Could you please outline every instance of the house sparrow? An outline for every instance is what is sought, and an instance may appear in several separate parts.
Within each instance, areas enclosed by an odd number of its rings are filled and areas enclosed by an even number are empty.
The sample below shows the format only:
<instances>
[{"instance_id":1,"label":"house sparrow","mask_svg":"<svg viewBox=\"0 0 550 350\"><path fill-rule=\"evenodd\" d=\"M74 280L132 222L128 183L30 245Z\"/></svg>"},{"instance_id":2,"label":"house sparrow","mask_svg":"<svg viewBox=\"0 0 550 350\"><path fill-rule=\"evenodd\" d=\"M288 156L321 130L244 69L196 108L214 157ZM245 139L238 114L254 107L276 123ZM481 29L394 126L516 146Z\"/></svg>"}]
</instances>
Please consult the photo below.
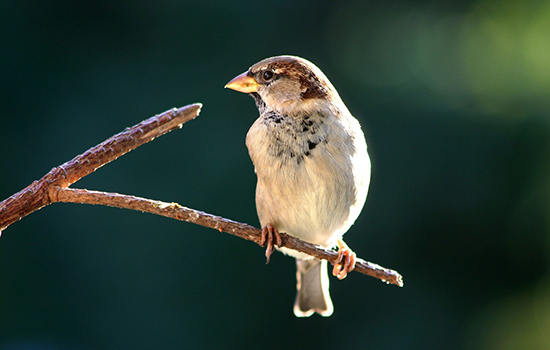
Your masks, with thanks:
<instances>
[{"instance_id":1,"label":"house sparrow","mask_svg":"<svg viewBox=\"0 0 550 350\"><path fill-rule=\"evenodd\" d=\"M279 231L326 248L339 247L338 263L333 268L332 274L342 280L355 266L355 255L342 240L342 236L356 220L366 200L370 179L370 164L365 138L358 122L351 114L326 76L311 62L295 56L278 56L262 60L229 82L225 87L252 95L261 114L247 133L246 144L257 174L256 201L257 211L262 228L262 245L266 244L267 263L275 245L281 246ZM328 288L327 262L287 248L276 248L297 260L297 295L293 311L297 317L307 317L316 312L323 316L330 316L334 311Z\"/></svg>"}]
</instances>

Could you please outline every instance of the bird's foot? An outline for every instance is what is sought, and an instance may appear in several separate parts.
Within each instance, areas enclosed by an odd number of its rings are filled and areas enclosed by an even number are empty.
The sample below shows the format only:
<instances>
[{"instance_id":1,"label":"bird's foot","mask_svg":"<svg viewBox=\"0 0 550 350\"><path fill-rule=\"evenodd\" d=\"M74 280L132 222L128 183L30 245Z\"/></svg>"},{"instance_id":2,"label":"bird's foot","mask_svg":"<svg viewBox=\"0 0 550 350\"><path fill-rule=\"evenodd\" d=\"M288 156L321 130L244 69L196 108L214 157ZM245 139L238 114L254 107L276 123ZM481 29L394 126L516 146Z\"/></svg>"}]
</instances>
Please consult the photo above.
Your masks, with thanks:
<instances>
[{"instance_id":1,"label":"bird's foot","mask_svg":"<svg viewBox=\"0 0 550 350\"><path fill-rule=\"evenodd\" d=\"M277 229L270 224L269 224L262 228L260 244L262 246L266 245L265 257L266 255L266 264L270 263L270 257L273 252L274 245L281 246L282 244L282 240L280 235Z\"/></svg>"},{"instance_id":2,"label":"bird's foot","mask_svg":"<svg viewBox=\"0 0 550 350\"><path fill-rule=\"evenodd\" d=\"M343 240L338 240L338 246L339 248L338 253L338 257L333 269L332 274L336 277L341 280L345 278L349 272L350 272L355 268L356 260L356 255L347 245Z\"/></svg>"}]
</instances>

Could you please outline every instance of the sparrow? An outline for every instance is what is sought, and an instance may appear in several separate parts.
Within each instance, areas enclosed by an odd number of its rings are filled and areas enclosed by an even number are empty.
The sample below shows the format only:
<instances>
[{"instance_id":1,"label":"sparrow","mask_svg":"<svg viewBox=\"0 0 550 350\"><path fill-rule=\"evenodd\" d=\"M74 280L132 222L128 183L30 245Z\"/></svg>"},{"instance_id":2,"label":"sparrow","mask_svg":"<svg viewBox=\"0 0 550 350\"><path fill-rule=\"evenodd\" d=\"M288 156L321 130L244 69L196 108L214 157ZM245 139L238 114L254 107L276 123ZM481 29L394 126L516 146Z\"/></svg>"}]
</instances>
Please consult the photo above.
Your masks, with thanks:
<instances>
[{"instance_id":1,"label":"sparrow","mask_svg":"<svg viewBox=\"0 0 550 350\"><path fill-rule=\"evenodd\" d=\"M356 255L341 239L357 218L366 200L370 179L371 167L366 141L358 120L354 118L327 77L314 64L303 58L285 55L267 58L253 65L246 71L228 82L224 87L249 94L255 101L260 114L246 135L246 144L257 176L256 199L257 212L262 228L261 246L265 246L267 263L274 248L297 259L297 294L293 310L296 317L309 317L315 312L323 316L330 316L334 309L330 295L326 260L319 260L300 252L281 246L280 232L326 248L338 248L338 259L331 273L339 279L343 279L355 266Z\"/></svg>"}]
</instances>

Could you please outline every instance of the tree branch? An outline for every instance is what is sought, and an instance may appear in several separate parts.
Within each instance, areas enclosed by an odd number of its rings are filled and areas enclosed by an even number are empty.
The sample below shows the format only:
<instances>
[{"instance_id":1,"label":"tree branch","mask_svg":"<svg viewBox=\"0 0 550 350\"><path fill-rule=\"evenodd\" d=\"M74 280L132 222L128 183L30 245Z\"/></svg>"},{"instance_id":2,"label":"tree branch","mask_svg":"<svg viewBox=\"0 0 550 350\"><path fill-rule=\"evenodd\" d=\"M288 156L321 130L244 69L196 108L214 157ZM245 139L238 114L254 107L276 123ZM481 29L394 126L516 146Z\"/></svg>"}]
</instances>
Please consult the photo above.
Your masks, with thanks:
<instances>
[{"instance_id":1,"label":"tree branch","mask_svg":"<svg viewBox=\"0 0 550 350\"><path fill-rule=\"evenodd\" d=\"M67 187L106 164L114 160L128 152L164 134L182 126L186 122L195 118L199 114L202 104L192 104L178 109L173 109L152 117L111 137L103 142L91 148L82 154L63 164L54 168L38 181L34 181L32 184L0 203L0 232L16 221L45 206L52 203L49 192L54 186Z\"/></svg>"},{"instance_id":2,"label":"tree branch","mask_svg":"<svg viewBox=\"0 0 550 350\"><path fill-rule=\"evenodd\" d=\"M103 205L146 212L196 224L225 232L256 243L260 244L261 230L255 227L185 207L175 203L169 203L122 194L69 188L67 187L102 166L116 159L124 154L177 128L181 128L184 123L195 118L200 112L201 104L193 104L177 109L173 109L150 118L110 138L60 166L54 168L42 178L0 203L0 232L16 221L47 205L57 202ZM320 259L324 259L334 264L338 256L337 252L303 241L281 232L282 246L302 252ZM403 286L402 276L397 272L357 258L356 271L377 278L388 283Z\"/></svg>"}]
</instances>

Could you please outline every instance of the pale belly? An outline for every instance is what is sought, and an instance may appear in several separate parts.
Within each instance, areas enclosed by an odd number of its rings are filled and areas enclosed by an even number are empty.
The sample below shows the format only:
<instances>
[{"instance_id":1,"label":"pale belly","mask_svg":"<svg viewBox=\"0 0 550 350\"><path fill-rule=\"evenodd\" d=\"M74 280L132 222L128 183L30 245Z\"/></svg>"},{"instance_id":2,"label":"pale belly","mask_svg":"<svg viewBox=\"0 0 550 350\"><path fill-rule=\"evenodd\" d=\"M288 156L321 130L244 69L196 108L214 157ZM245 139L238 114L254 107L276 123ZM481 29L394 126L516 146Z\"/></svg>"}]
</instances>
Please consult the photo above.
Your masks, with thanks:
<instances>
[{"instance_id":1,"label":"pale belly","mask_svg":"<svg viewBox=\"0 0 550 350\"><path fill-rule=\"evenodd\" d=\"M288 117L266 112L257 119L248 132L246 142L258 179L256 191L256 207L262 227L271 224L280 231L308 242L327 247L335 246L337 242L356 220L366 200L370 179L370 163L365 139L358 122L346 113L337 118L326 112L309 114L307 118ZM298 258L308 258L298 252L282 249L282 251Z\"/></svg>"},{"instance_id":2,"label":"pale belly","mask_svg":"<svg viewBox=\"0 0 550 350\"><path fill-rule=\"evenodd\" d=\"M258 180L256 192L256 205L262 227L270 223L279 230L306 241L326 247L333 247L353 223L359 214L366 198L370 177L370 163L366 150L366 145L360 146L352 157L345 150L327 145L320 145L310 157L305 157L302 162L281 161L275 158L262 169L257 169ZM292 251L284 250L285 253L302 258L300 254Z\"/></svg>"}]
</instances>

